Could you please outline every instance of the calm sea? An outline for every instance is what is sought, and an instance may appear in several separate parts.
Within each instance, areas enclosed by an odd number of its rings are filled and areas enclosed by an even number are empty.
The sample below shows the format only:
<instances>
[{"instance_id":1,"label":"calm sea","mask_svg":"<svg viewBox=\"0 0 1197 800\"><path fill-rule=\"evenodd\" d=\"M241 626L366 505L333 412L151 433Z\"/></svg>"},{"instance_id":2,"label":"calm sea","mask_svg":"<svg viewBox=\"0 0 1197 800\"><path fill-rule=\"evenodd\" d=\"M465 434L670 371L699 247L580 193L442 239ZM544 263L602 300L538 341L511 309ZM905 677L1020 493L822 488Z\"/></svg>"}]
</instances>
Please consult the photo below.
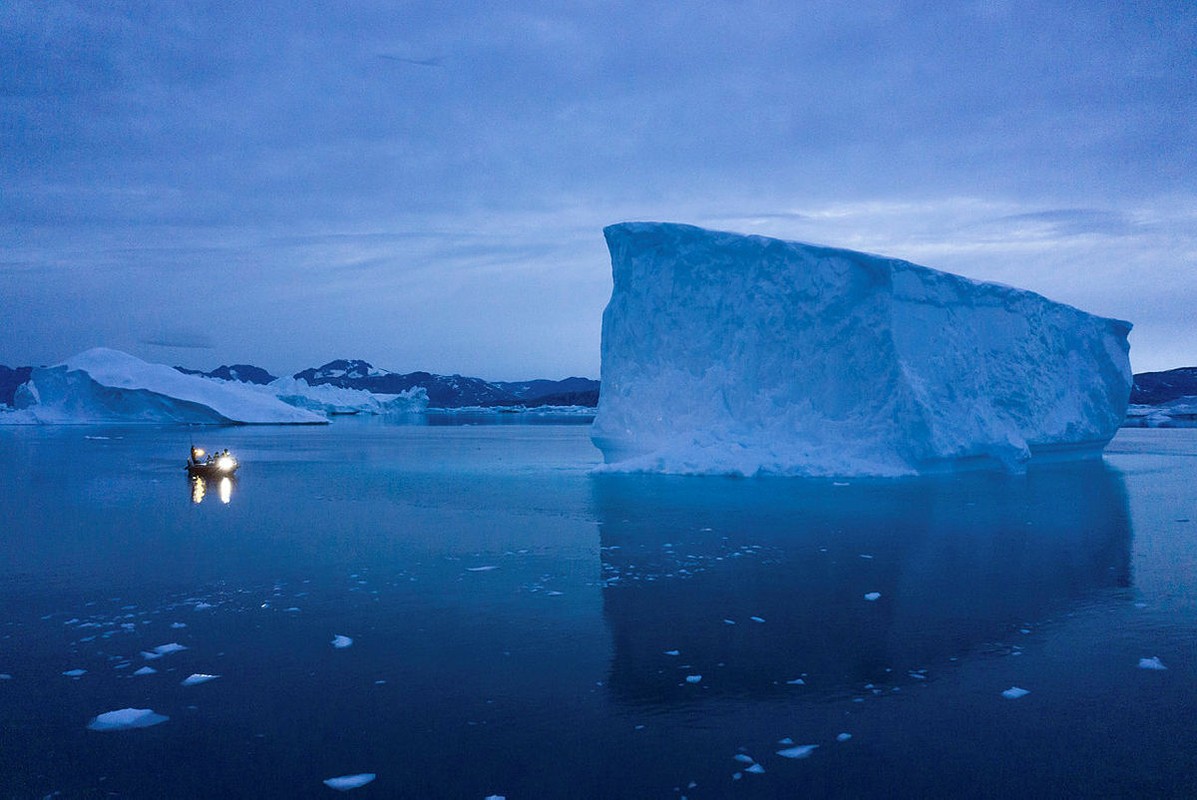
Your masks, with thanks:
<instances>
[{"instance_id":1,"label":"calm sea","mask_svg":"<svg viewBox=\"0 0 1197 800\"><path fill-rule=\"evenodd\" d=\"M593 474L600 458L580 424L482 424L489 418L456 418L448 425L389 424L377 419L341 419L326 427L171 428L161 427L0 428L0 797L335 797L325 779L373 773L353 797L468 798L1197 797L1197 430L1124 430L1099 462L1039 467L1019 476L981 474L901 481L694 478ZM198 445L231 449L243 463L234 484L196 487L182 469L192 436ZM169 719L148 727L90 731L93 719L122 709L146 709Z\"/></svg>"}]
</instances>

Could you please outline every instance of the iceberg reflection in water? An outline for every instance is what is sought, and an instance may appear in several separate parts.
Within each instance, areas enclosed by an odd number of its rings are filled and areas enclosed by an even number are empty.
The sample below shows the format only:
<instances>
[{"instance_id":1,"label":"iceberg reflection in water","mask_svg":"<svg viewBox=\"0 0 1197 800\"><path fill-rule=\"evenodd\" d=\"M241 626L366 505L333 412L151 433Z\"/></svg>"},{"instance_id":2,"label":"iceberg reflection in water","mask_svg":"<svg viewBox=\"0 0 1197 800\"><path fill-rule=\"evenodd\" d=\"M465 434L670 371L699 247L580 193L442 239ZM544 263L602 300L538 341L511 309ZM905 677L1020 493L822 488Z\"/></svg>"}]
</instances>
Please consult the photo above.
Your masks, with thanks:
<instances>
[{"instance_id":1,"label":"iceberg reflection in water","mask_svg":"<svg viewBox=\"0 0 1197 800\"><path fill-rule=\"evenodd\" d=\"M733 480L609 474L594 476L594 496L601 529L604 610L614 641L609 690L623 702L652 704L727 696L771 696L800 690L805 698L835 699L926 680L928 668L993 654L1017 653L1019 633L1093 600L1124 597L1119 589L1129 587L1131 530L1125 489L1119 474L1098 460L1038 467L1023 475L967 474L938 478L853 483L776 479ZM684 672L703 673L701 694L684 683Z\"/></svg>"}]
</instances>

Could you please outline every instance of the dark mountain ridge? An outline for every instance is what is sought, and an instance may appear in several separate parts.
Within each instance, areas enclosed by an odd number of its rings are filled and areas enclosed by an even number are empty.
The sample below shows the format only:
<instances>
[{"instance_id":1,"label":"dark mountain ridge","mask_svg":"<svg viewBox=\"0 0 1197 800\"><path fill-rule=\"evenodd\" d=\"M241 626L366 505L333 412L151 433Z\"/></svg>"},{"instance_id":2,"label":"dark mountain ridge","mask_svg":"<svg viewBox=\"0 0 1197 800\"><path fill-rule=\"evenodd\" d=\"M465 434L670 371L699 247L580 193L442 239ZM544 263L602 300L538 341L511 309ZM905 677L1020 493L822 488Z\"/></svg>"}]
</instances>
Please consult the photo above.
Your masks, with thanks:
<instances>
[{"instance_id":1,"label":"dark mountain ridge","mask_svg":"<svg viewBox=\"0 0 1197 800\"><path fill-rule=\"evenodd\" d=\"M1185 396L1197 396L1197 367L1184 367L1166 371L1135 374L1129 403L1144 405L1160 405Z\"/></svg>"}]
</instances>

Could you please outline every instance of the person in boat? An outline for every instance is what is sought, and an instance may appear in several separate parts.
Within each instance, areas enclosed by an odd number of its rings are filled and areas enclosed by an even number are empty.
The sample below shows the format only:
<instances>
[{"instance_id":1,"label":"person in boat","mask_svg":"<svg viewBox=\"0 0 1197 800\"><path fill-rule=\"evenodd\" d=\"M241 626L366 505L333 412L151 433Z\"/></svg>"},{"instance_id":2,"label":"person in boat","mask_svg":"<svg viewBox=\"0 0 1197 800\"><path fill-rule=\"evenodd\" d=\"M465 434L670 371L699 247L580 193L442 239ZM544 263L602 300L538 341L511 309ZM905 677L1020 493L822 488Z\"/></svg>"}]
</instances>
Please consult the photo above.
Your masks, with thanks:
<instances>
[{"instance_id":1,"label":"person in boat","mask_svg":"<svg viewBox=\"0 0 1197 800\"><path fill-rule=\"evenodd\" d=\"M204 451L202 449L198 448L193 445L190 452L192 464L198 466L200 463L200 458L204 455Z\"/></svg>"}]
</instances>

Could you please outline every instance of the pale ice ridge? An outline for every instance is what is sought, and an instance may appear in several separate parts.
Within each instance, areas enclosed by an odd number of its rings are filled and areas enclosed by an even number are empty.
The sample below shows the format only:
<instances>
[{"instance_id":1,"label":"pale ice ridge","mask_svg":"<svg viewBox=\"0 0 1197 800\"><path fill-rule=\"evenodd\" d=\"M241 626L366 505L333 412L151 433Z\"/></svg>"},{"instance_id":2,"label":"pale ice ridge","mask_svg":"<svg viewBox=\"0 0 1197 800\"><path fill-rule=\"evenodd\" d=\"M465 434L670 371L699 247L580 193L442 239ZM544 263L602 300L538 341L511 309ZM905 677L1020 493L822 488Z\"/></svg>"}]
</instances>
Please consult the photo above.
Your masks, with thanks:
<instances>
[{"instance_id":1,"label":"pale ice ridge","mask_svg":"<svg viewBox=\"0 0 1197 800\"><path fill-rule=\"evenodd\" d=\"M896 476L978 466L1020 469L1034 456L1097 455L1122 422L1131 383L1127 338L1130 323L1098 317L1017 288L975 281L902 261L850 251L664 223L626 223L606 228L615 288L603 316L602 391L592 434L609 470L685 473Z\"/></svg>"},{"instance_id":2,"label":"pale ice ridge","mask_svg":"<svg viewBox=\"0 0 1197 800\"><path fill-rule=\"evenodd\" d=\"M15 411L0 413L0 424L76 424L122 422L161 423L208 423L307 424L328 422L322 415L290 405L241 383L218 381L181 373L169 366L149 363L125 353L105 348L93 348L50 368L35 368L29 381L18 388L14 398Z\"/></svg>"}]
</instances>

